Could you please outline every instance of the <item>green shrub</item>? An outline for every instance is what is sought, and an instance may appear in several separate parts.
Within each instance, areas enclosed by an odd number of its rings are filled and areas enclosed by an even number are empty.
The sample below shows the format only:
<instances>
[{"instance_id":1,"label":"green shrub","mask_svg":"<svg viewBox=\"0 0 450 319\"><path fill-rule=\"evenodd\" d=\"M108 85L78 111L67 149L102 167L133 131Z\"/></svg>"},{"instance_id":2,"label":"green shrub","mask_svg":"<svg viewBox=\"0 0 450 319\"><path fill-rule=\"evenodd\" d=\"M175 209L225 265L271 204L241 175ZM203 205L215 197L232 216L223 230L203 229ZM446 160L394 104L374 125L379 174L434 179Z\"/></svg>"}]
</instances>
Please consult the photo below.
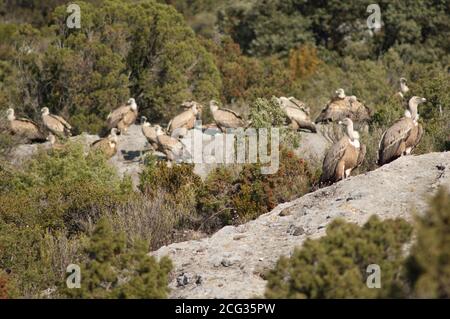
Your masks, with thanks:
<instances>
[{"instance_id":1,"label":"green shrub","mask_svg":"<svg viewBox=\"0 0 450 319\"><path fill-rule=\"evenodd\" d=\"M165 257L158 261L153 257L148 256L147 244L142 243L131 246L127 244L124 235L113 231L110 222L105 218L101 218L98 223L85 249L88 259L81 267L81 289L65 289L64 292L68 297L89 299L96 298L166 298L169 291L168 286L168 275L172 268L171 260Z\"/></svg>"},{"instance_id":2,"label":"green shrub","mask_svg":"<svg viewBox=\"0 0 450 319\"><path fill-rule=\"evenodd\" d=\"M29 298L39 296L43 290L55 284L58 279L55 273L51 271L51 264L49 260L43 257L44 232L40 226L23 227L18 227L12 224L6 224L0 221L0 269L7 269L11 272L9 276L17 282L17 288L20 292L20 296Z\"/></svg>"},{"instance_id":3,"label":"green shrub","mask_svg":"<svg viewBox=\"0 0 450 319\"><path fill-rule=\"evenodd\" d=\"M0 189L0 220L18 225L27 226L39 225L43 227L49 227L54 230L59 229L66 229L71 233L83 230L85 222L97 220L106 211L111 210L130 199L133 195L130 181L119 179L115 171L101 154L92 154L85 156L82 146L77 144L69 145L60 151L53 151L49 153L43 151L25 163L21 169L9 170L1 169L1 173L8 178Z\"/></svg>"},{"instance_id":4,"label":"green shrub","mask_svg":"<svg viewBox=\"0 0 450 319\"><path fill-rule=\"evenodd\" d=\"M238 171L225 167L218 168L209 175L199 192L198 201L198 212L202 217L201 228L211 232L225 225L244 223L266 213L279 204L301 196L308 192L317 180L316 174L312 171L307 163L293 154L294 153L283 148L280 153L280 163L279 170L274 174L265 175L261 173L261 164L246 164Z\"/></svg>"},{"instance_id":5,"label":"green shrub","mask_svg":"<svg viewBox=\"0 0 450 319\"><path fill-rule=\"evenodd\" d=\"M370 298L402 295L404 287L402 262L404 262L403 251L403 246L411 240L412 228L408 223L401 219L380 221L376 216L372 216L362 228L358 225L337 220L328 225L326 236L315 240L307 239L302 248L296 249L291 258L281 257L273 270L267 274L268 281L265 296L269 298ZM382 289L369 289L366 284L366 269L369 264L377 264L381 267Z\"/></svg>"},{"instance_id":6,"label":"green shrub","mask_svg":"<svg viewBox=\"0 0 450 319\"><path fill-rule=\"evenodd\" d=\"M429 208L426 214L417 216L417 241L411 250L411 255L407 264L408 276L412 285L412 297L427 298L443 298L448 299L450 296L450 194L443 187L430 201Z\"/></svg>"}]
</instances>

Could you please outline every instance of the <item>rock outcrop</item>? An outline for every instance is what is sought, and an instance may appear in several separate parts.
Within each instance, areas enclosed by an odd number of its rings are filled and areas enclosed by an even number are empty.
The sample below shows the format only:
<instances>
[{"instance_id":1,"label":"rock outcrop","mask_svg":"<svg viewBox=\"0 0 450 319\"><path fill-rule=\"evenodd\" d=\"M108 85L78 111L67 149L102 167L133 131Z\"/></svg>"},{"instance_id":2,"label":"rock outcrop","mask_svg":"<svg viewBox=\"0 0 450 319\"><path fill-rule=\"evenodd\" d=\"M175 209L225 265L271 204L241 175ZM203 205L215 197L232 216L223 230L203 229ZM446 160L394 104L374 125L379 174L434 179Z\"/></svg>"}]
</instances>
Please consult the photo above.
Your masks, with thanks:
<instances>
[{"instance_id":1,"label":"rock outcrop","mask_svg":"<svg viewBox=\"0 0 450 319\"><path fill-rule=\"evenodd\" d=\"M143 168L143 155L151 149L145 137L142 132L140 125L131 125L126 134L118 135L118 151L116 155L110 159L110 163L116 168L119 176L130 176L135 186L139 183L139 174ZM227 143L223 133L217 130L211 130L200 133L204 150L203 163L196 163L193 171L202 178L206 178L210 171L219 165L233 162L234 150L233 145ZM304 132L297 132L300 136L300 146L295 151L298 156L321 166L326 151L331 144L326 138L319 134ZM41 144L32 144L20 145L14 149L10 157L14 163L21 163L39 150L39 148L49 149L51 147L49 142ZM83 144L87 151L91 143L99 139L99 136L84 133L78 136L70 138L71 141L79 142ZM192 154L194 130L190 130L186 136L180 140L185 146L185 158L187 158ZM164 153L154 152L157 157L164 157ZM223 150L229 150L224 153ZM218 152L215 152L215 147Z\"/></svg>"},{"instance_id":2,"label":"rock outcrop","mask_svg":"<svg viewBox=\"0 0 450 319\"><path fill-rule=\"evenodd\" d=\"M334 218L342 218L350 222L362 224L372 215L377 215L381 218L394 218L399 217L411 220L415 212L423 212L427 206L427 199L439 186L444 185L450 188L450 152L404 157L367 174L356 176L304 196L292 202L281 204L272 211L255 220L237 227L227 226L208 238L172 244L161 248L152 254L158 257L167 255L174 261L174 269L170 285L172 298L246 298L263 296L266 282L262 277L266 270L272 268L279 257L283 255L289 256L295 247L300 246L306 238L316 238L324 235L327 226Z\"/></svg>"}]
</instances>

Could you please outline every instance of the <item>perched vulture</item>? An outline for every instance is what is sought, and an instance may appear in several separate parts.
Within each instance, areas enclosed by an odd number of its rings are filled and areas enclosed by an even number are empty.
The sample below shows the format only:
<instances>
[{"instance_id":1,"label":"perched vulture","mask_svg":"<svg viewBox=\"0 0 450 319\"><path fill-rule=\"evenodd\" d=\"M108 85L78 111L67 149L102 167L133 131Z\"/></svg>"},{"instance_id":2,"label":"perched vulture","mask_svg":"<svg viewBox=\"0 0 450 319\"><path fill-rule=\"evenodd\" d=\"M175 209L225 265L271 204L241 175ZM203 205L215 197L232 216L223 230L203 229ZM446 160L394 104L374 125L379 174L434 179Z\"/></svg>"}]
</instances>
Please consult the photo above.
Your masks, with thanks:
<instances>
[{"instance_id":1,"label":"perched vulture","mask_svg":"<svg viewBox=\"0 0 450 319\"><path fill-rule=\"evenodd\" d=\"M278 100L281 108L289 119L291 123L290 124L292 128L296 130L301 129L306 129L312 132L317 132L315 125L310 118L310 109L302 102L298 100L293 97L285 98L287 97L280 97Z\"/></svg>"},{"instance_id":2,"label":"perched vulture","mask_svg":"<svg viewBox=\"0 0 450 319\"><path fill-rule=\"evenodd\" d=\"M142 128L142 132L151 146L152 146L153 150L157 150L158 148L158 144L156 130L156 126L151 126L151 124L146 120L148 119L144 116L141 117Z\"/></svg>"},{"instance_id":3,"label":"perched vulture","mask_svg":"<svg viewBox=\"0 0 450 319\"><path fill-rule=\"evenodd\" d=\"M372 111L354 96L346 96L343 89L339 89L335 92L336 95L325 107L321 112L321 113L316 120L315 123L321 123L336 122L344 120L346 118L350 118L354 122L366 122L370 120Z\"/></svg>"},{"instance_id":4,"label":"perched vulture","mask_svg":"<svg viewBox=\"0 0 450 319\"><path fill-rule=\"evenodd\" d=\"M177 139L173 137L166 135L162 129L159 125L156 125L157 143L158 141L159 148L166 156L169 161L174 161L179 158L181 157L183 150L183 144Z\"/></svg>"},{"instance_id":5,"label":"perched vulture","mask_svg":"<svg viewBox=\"0 0 450 319\"><path fill-rule=\"evenodd\" d=\"M415 147L419 144L424 132L422 125L418 121L419 117L418 110L418 105L427 101L425 98L414 96L409 101L408 106L408 110L405 111L405 116L398 120L389 128L383 134L379 145L378 158L378 165L383 165L389 163L402 156L411 154Z\"/></svg>"},{"instance_id":6,"label":"perched vulture","mask_svg":"<svg viewBox=\"0 0 450 319\"><path fill-rule=\"evenodd\" d=\"M7 111L7 119L9 123L9 129L12 135L17 136L29 143L38 142L45 142L46 138L36 123L28 119L22 118L16 119L15 116L14 109L10 108Z\"/></svg>"},{"instance_id":7,"label":"perched vulture","mask_svg":"<svg viewBox=\"0 0 450 319\"><path fill-rule=\"evenodd\" d=\"M239 114L229 109L219 108L217 101L211 100L210 103L210 110L213 116L214 120L221 131L223 131L228 128L232 128L234 129L242 127L244 128L248 125Z\"/></svg>"},{"instance_id":8,"label":"perched vulture","mask_svg":"<svg viewBox=\"0 0 450 319\"><path fill-rule=\"evenodd\" d=\"M190 129L194 128L195 121L196 121L201 113L202 107L199 103L193 101L182 103L182 107L186 110L173 118L170 122L168 126L168 131L172 133L176 130L182 128Z\"/></svg>"},{"instance_id":9,"label":"perched vulture","mask_svg":"<svg viewBox=\"0 0 450 319\"><path fill-rule=\"evenodd\" d=\"M135 123L138 115L138 108L134 98L130 98L127 102L127 104L123 105L116 109L108 115L107 120L108 125L108 129L117 128L120 133L126 133L129 127L130 126Z\"/></svg>"},{"instance_id":10,"label":"perched vulture","mask_svg":"<svg viewBox=\"0 0 450 319\"><path fill-rule=\"evenodd\" d=\"M71 126L66 120L59 116L50 113L48 108L46 107L45 107L41 109L42 116L42 120L46 128L52 133L57 136L62 137L67 137L71 136L71 131L72 127Z\"/></svg>"},{"instance_id":11,"label":"perched vulture","mask_svg":"<svg viewBox=\"0 0 450 319\"><path fill-rule=\"evenodd\" d=\"M323 162L323 172L321 178L321 184L330 184L349 177L352 171L353 170L361 165L364 159L366 152L366 145L360 144L358 132L354 131L352 120L349 117L338 123L346 126L346 135L344 136L330 148L327 152Z\"/></svg>"},{"instance_id":12,"label":"perched vulture","mask_svg":"<svg viewBox=\"0 0 450 319\"><path fill-rule=\"evenodd\" d=\"M112 128L111 131L110 135L104 138L98 140L91 144L91 149L94 150L99 150L109 159L113 157L117 152L118 137L117 136L117 128Z\"/></svg>"}]
</instances>

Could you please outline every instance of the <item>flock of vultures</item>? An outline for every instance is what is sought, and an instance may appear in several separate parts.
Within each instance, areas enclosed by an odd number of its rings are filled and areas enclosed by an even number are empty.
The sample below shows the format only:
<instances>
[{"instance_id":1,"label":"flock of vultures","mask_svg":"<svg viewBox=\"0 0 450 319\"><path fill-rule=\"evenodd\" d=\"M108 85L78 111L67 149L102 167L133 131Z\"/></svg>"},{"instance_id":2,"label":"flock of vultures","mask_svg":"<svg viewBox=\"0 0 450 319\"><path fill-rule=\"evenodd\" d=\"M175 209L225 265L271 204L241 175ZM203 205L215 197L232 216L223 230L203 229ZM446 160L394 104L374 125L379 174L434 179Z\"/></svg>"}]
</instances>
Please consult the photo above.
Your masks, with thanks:
<instances>
[{"instance_id":1,"label":"flock of vultures","mask_svg":"<svg viewBox=\"0 0 450 319\"><path fill-rule=\"evenodd\" d=\"M355 129L354 123L363 128L364 123L368 123L371 117L371 110L354 96L347 96L343 89L338 89L335 96L329 101L316 120L312 121L310 117L310 109L302 102L292 97L279 97L278 101L280 108L284 111L290 127L295 130L307 130L317 134L316 123L338 123L345 126L345 135L332 145L327 152L323 162L323 171L321 179L322 184L333 183L349 177L352 171L363 163L367 148L361 143L359 134ZM384 133L379 144L378 157L378 164L383 165L405 155L409 155L419 143L423 135L423 129L419 122L418 105L425 102L425 98L414 96L405 102L405 114L389 127ZM142 132L147 139L152 148L165 154L167 159L171 163L182 153L183 145L180 140L190 129L194 128L195 121L201 117L203 107L200 103L189 101L182 104L183 112L173 118L165 130L159 125L151 125L143 115L141 119ZM57 143L57 139L64 139L70 136L72 127L65 119L60 116L50 113L48 108L44 107L41 111L42 126L28 119L15 117L14 109L9 108L7 112L10 133L20 137L28 143L49 141L54 148L63 147ZM109 159L117 153L118 134L127 134L127 129L138 119L138 107L134 98L130 98L126 104L119 107L109 114L106 120L110 134L106 137L100 139L91 144L91 149L96 149L102 151ZM223 131L229 129L246 128L251 124L246 121L237 113L231 110L219 107L218 103L213 100L208 104L215 123L203 126L204 129L213 128ZM405 79L401 77L398 98L403 101L408 90Z\"/></svg>"}]
</instances>

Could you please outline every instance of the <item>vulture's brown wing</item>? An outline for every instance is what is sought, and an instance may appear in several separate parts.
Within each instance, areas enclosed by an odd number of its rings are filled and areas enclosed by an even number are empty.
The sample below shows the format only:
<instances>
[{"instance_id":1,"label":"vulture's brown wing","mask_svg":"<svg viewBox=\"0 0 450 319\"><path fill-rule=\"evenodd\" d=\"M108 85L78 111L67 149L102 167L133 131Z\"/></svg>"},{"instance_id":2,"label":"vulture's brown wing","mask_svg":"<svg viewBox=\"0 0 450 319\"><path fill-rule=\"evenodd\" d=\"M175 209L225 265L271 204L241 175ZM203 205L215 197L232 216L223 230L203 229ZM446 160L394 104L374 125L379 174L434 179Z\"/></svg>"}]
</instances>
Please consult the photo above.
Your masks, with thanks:
<instances>
[{"instance_id":1,"label":"vulture's brown wing","mask_svg":"<svg viewBox=\"0 0 450 319\"><path fill-rule=\"evenodd\" d=\"M412 152L417 146L421 141L423 137L424 133L424 131L423 127L419 122L418 127L418 131L416 141L414 146L411 151Z\"/></svg>"},{"instance_id":2,"label":"vulture's brown wing","mask_svg":"<svg viewBox=\"0 0 450 319\"><path fill-rule=\"evenodd\" d=\"M365 144L360 144L359 154L358 155L357 164L355 168L361 166L364 160L366 155L367 149Z\"/></svg>"},{"instance_id":3,"label":"vulture's brown wing","mask_svg":"<svg viewBox=\"0 0 450 319\"><path fill-rule=\"evenodd\" d=\"M172 150L180 146L180 142L176 139L166 135L159 135L157 138L159 143L163 149L168 150Z\"/></svg>"},{"instance_id":4,"label":"vulture's brown wing","mask_svg":"<svg viewBox=\"0 0 450 319\"><path fill-rule=\"evenodd\" d=\"M109 129L116 127L117 127L117 125L123 118L128 111L130 111L131 108L130 107L126 105L123 105L121 106L110 113L107 118L108 126Z\"/></svg>"},{"instance_id":5,"label":"vulture's brown wing","mask_svg":"<svg viewBox=\"0 0 450 319\"><path fill-rule=\"evenodd\" d=\"M293 106L299 109L309 115L309 113L306 107L305 103L299 100L294 97L290 97L289 100L290 101L292 102Z\"/></svg>"},{"instance_id":6,"label":"vulture's brown wing","mask_svg":"<svg viewBox=\"0 0 450 319\"><path fill-rule=\"evenodd\" d=\"M321 112L321 113L315 122L317 123L319 122L336 121L341 120L348 116L349 112L349 106L346 100L347 99L343 99L335 98L329 102Z\"/></svg>"},{"instance_id":7,"label":"vulture's brown wing","mask_svg":"<svg viewBox=\"0 0 450 319\"><path fill-rule=\"evenodd\" d=\"M190 109L188 110L183 112L173 118L169 124L169 131L172 131L178 128L185 127L190 129L194 126L195 118L193 114Z\"/></svg>"},{"instance_id":8,"label":"vulture's brown wing","mask_svg":"<svg viewBox=\"0 0 450 319\"><path fill-rule=\"evenodd\" d=\"M61 133L63 133L65 130L65 126L58 120L54 117L50 115L44 115L43 117L43 121L45 125L48 129L56 134Z\"/></svg>"},{"instance_id":9,"label":"vulture's brown wing","mask_svg":"<svg viewBox=\"0 0 450 319\"><path fill-rule=\"evenodd\" d=\"M344 155L345 152L349 144L349 140L347 137L343 137L337 142L331 146L331 147L327 152L323 162L323 166L321 180L322 183L330 182L334 182L335 173L336 171L336 167L338 163Z\"/></svg>"},{"instance_id":10,"label":"vulture's brown wing","mask_svg":"<svg viewBox=\"0 0 450 319\"><path fill-rule=\"evenodd\" d=\"M44 135L41 131L39 127L34 121L24 118L14 120L11 124L11 131L15 134L23 137L28 139L32 141L43 141L46 139Z\"/></svg>"},{"instance_id":11,"label":"vulture's brown wing","mask_svg":"<svg viewBox=\"0 0 450 319\"><path fill-rule=\"evenodd\" d=\"M356 122L365 121L366 121L370 120L372 113L371 109L363 102L358 99L354 100L351 99L351 97L346 97L346 99L349 105L349 109L351 114L352 114L351 119Z\"/></svg>"},{"instance_id":12,"label":"vulture's brown wing","mask_svg":"<svg viewBox=\"0 0 450 319\"><path fill-rule=\"evenodd\" d=\"M66 129L70 130L72 128L70 124L63 118L61 116L55 115L49 115L52 117L63 124L64 125Z\"/></svg>"},{"instance_id":13,"label":"vulture's brown wing","mask_svg":"<svg viewBox=\"0 0 450 319\"><path fill-rule=\"evenodd\" d=\"M217 111L216 112L216 116L214 117L216 121L220 126L234 128L240 127L244 127L245 123L241 116L237 113L231 110L225 109L221 109Z\"/></svg>"},{"instance_id":14,"label":"vulture's brown wing","mask_svg":"<svg viewBox=\"0 0 450 319\"><path fill-rule=\"evenodd\" d=\"M399 156L398 149L403 141L407 139L411 133L413 123L411 119L407 118L402 118L397 121L389 128L385 132L382 136L379 147L378 161L379 165L382 165L388 163L393 160Z\"/></svg>"},{"instance_id":15,"label":"vulture's brown wing","mask_svg":"<svg viewBox=\"0 0 450 319\"><path fill-rule=\"evenodd\" d=\"M125 113L123 117L122 122L127 126L134 124L137 118L137 113L130 109L130 111Z\"/></svg>"}]
</instances>

